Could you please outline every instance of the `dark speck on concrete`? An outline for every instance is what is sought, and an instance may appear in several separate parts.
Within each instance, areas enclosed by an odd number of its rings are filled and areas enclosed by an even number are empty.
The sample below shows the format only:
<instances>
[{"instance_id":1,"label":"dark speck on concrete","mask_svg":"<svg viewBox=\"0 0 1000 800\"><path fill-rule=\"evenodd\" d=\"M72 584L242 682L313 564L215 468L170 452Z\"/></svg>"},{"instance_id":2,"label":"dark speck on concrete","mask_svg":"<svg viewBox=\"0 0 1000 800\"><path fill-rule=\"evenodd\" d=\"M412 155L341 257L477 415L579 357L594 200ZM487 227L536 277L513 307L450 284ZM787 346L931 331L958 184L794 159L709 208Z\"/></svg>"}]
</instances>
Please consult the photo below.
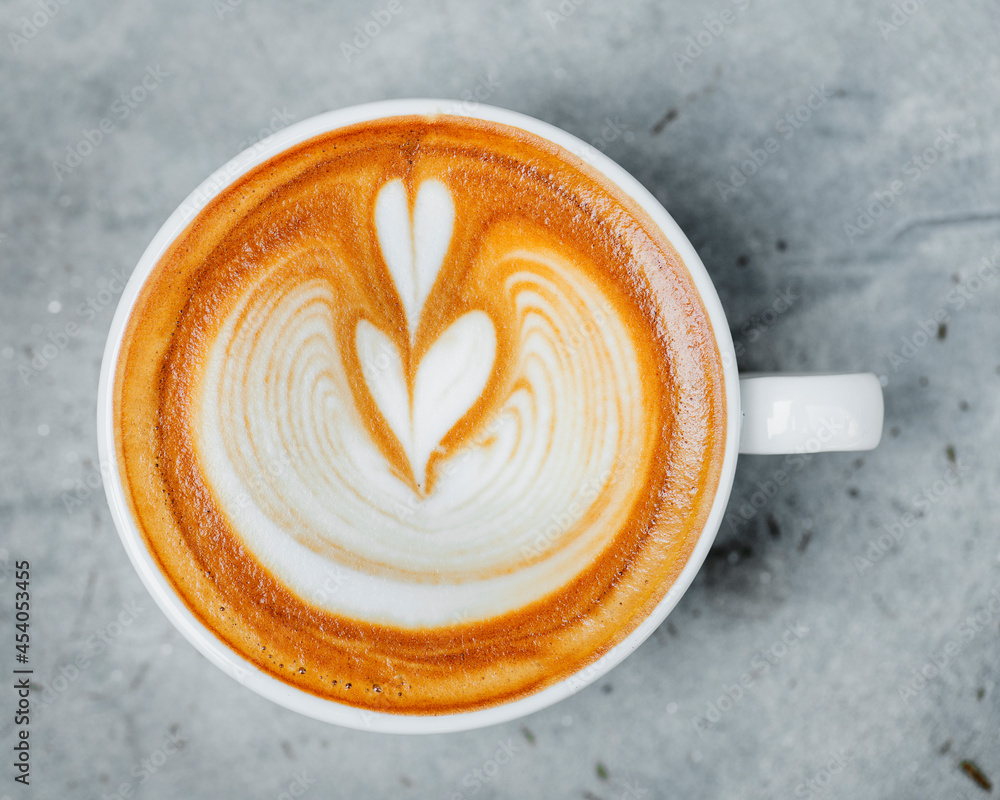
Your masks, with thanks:
<instances>
[{"instance_id":1,"label":"dark speck on concrete","mask_svg":"<svg viewBox=\"0 0 1000 800\"><path fill-rule=\"evenodd\" d=\"M662 132L667 125L678 117L679 112L675 107L668 110L654 125L651 130L652 135L656 135Z\"/></svg>"},{"instance_id":2,"label":"dark speck on concrete","mask_svg":"<svg viewBox=\"0 0 1000 800\"><path fill-rule=\"evenodd\" d=\"M973 762L969 760L962 760L959 765L963 772L982 789L986 792L992 792L992 783L981 769Z\"/></svg>"}]
</instances>

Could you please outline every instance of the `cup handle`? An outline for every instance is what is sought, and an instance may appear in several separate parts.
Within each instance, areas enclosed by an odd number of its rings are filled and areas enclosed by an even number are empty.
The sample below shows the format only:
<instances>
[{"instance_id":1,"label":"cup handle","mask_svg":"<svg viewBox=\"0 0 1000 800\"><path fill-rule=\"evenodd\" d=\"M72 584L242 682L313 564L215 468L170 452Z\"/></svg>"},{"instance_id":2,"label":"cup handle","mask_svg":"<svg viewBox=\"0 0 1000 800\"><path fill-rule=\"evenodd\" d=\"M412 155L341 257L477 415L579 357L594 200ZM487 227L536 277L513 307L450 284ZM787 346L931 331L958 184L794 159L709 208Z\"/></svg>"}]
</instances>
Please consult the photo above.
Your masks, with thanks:
<instances>
[{"instance_id":1,"label":"cup handle","mask_svg":"<svg viewBox=\"0 0 1000 800\"><path fill-rule=\"evenodd\" d=\"M740 377L742 416L739 452L749 454L781 454L869 450L875 448L881 439L884 414L883 392L878 377L871 373L845 374L780 374L750 373Z\"/></svg>"}]
</instances>

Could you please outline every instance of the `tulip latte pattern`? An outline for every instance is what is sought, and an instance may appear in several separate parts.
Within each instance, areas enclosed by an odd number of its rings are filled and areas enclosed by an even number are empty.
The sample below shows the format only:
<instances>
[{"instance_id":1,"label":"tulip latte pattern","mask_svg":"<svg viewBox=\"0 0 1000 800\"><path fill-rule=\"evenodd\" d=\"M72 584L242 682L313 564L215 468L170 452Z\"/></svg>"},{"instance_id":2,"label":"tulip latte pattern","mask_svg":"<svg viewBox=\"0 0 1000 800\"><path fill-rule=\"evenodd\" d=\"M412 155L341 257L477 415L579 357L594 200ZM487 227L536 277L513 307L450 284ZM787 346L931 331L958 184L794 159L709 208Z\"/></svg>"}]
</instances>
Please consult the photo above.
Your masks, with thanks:
<instances>
[{"instance_id":1,"label":"tulip latte pattern","mask_svg":"<svg viewBox=\"0 0 1000 800\"><path fill-rule=\"evenodd\" d=\"M631 463L644 472L652 450L640 434L643 387L637 357L622 322L608 313L598 336L582 342L569 358L563 345L578 326L610 305L597 286L586 282L573 265L519 251L506 256L518 265L507 277L514 354L491 411L480 415L489 438L482 442L465 435L460 447L442 448L442 440L482 397L494 371L498 340L491 316L478 308L458 315L417 359L413 348L426 301L433 291L453 233L454 204L445 185L429 179L417 188L412 219L402 180L382 186L375 205L376 238L405 317L399 342L363 317L356 323L355 342L368 393L406 458L395 465L380 453L355 405L328 311L337 302L326 280L268 282L269 275L286 273L285 262L278 262L247 290L223 322L209 350L199 411L201 454L206 480L251 552L302 598L356 618L410 626L443 625L456 618L485 618L514 610L570 581L606 543L608 527L632 506L636 487L606 481L615 469ZM295 453L291 466L251 495L250 482L277 453ZM571 518L574 523L536 547L542 522ZM343 589L323 601L319 591L330 565L336 568ZM600 490L582 501L581 486Z\"/></svg>"},{"instance_id":2,"label":"tulip latte pattern","mask_svg":"<svg viewBox=\"0 0 1000 800\"><path fill-rule=\"evenodd\" d=\"M525 134L487 123L404 118L319 137L262 166L208 207L166 253L137 303L120 358L116 387L118 454L133 511L158 562L193 611L229 645L283 680L341 702L400 713L437 713L483 707L537 690L589 663L629 632L661 597L690 552L714 489L722 450L721 370L706 315L677 256L635 205L568 155Z\"/></svg>"}]
</instances>

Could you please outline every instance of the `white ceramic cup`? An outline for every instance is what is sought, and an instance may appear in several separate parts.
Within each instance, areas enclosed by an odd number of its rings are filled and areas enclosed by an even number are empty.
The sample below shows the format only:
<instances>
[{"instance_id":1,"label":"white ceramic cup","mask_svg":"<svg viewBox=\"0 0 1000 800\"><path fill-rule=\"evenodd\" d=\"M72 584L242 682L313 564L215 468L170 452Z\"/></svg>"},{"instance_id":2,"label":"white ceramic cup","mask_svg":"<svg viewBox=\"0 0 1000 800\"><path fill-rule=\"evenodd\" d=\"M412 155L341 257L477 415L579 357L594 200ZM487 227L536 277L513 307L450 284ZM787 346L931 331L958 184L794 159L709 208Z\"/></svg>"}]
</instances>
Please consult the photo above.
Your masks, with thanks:
<instances>
[{"instance_id":1,"label":"white ceramic cup","mask_svg":"<svg viewBox=\"0 0 1000 800\"><path fill-rule=\"evenodd\" d=\"M643 642L678 603L704 561L722 521L733 482L738 453L810 453L835 450L864 450L874 448L882 437L883 403L880 383L874 374L806 375L738 375L734 347L726 317L714 287L697 253L673 219L642 185L603 154L565 131L518 113L467 102L415 99L378 102L326 113L293 125L243 151L201 184L166 221L142 255L122 295L109 334L102 365L97 406L98 441L105 489L116 526L133 564L156 603L179 630L207 658L246 687L283 706L316 719L363 730L400 733L436 733L471 729L518 718L558 702L603 676ZM352 124L389 116L441 113L484 119L526 130L565 148L608 177L641 206L666 235L684 261L707 309L722 358L727 408L726 448L717 490L707 522L685 566L656 608L629 636L594 663L562 681L530 696L488 709L437 716L397 715L362 710L318 697L283 683L246 662L193 616L155 564L130 514L121 481L113 438L112 382L125 326L141 287L169 245L206 203L238 177L287 148L319 134Z\"/></svg>"}]
</instances>

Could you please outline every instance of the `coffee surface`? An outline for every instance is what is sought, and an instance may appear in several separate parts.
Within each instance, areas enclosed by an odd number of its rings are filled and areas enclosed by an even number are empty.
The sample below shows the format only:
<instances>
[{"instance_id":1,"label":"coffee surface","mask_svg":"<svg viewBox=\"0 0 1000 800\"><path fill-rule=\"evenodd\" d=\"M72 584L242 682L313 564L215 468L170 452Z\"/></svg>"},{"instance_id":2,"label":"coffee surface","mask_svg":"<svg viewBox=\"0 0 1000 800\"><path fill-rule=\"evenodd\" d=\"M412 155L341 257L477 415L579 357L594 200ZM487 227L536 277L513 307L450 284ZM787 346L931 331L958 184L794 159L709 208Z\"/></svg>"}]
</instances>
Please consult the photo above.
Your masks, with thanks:
<instances>
[{"instance_id":1,"label":"coffee surface","mask_svg":"<svg viewBox=\"0 0 1000 800\"><path fill-rule=\"evenodd\" d=\"M352 126L305 141L253 170L215 198L172 244L147 279L127 324L115 377L114 416L119 469L134 518L157 564L193 613L225 643L267 673L316 695L377 711L430 714L478 709L530 694L580 670L629 634L662 598L688 558L710 509L723 457L726 417L721 363L708 317L687 270L669 242L635 202L567 151L521 130L459 117L395 117Z\"/></svg>"}]
</instances>

